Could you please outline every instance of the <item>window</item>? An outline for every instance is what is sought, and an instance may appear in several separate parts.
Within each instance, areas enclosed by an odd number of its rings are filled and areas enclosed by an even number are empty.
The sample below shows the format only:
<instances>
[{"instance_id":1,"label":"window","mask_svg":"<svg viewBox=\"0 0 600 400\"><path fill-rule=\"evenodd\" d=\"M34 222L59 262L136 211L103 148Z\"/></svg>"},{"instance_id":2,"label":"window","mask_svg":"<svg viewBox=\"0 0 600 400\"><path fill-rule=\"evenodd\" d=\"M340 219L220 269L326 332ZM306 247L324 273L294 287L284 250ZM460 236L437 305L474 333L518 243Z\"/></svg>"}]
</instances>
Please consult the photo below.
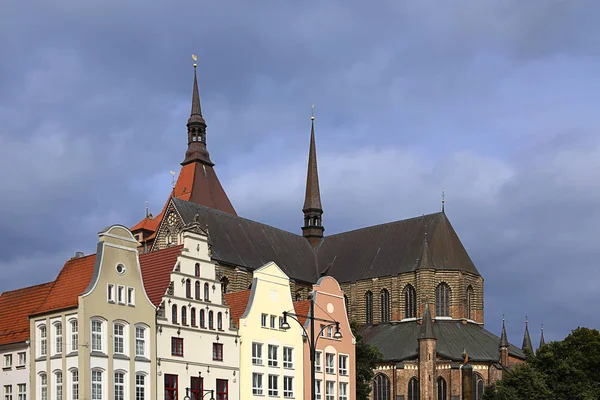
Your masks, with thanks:
<instances>
[{"instance_id":1,"label":"window","mask_svg":"<svg viewBox=\"0 0 600 400\"><path fill-rule=\"evenodd\" d=\"M4 399L7 400L12 400L12 385L5 385L4 388Z\"/></svg>"},{"instance_id":2,"label":"window","mask_svg":"<svg viewBox=\"0 0 600 400\"><path fill-rule=\"evenodd\" d=\"M208 312L208 321L209 329L214 329L214 314L212 310Z\"/></svg>"},{"instance_id":3,"label":"window","mask_svg":"<svg viewBox=\"0 0 600 400\"><path fill-rule=\"evenodd\" d=\"M96 320L92 320L92 351L97 351L101 352L102 350L102 325L101 321Z\"/></svg>"},{"instance_id":4,"label":"window","mask_svg":"<svg viewBox=\"0 0 600 400\"><path fill-rule=\"evenodd\" d=\"M268 395L271 396L278 396L278 376L276 375L269 375L268 378Z\"/></svg>"},{"instance_id":5,"label":"window","mask_svg":"<svg viewBox=\"0 0 600 400\"><path fill-rule=\"evenodd\" d=\"M406 400L419 400L420 395L419 382L416 378L412 378L409 382L408 387L408 399ZM389 399L389 389L387 392L388 394L386 398L380 398L381 400L385 400ZM388 390L389 388L389 379L388 381ZM373 399L376 400L380 400L378 399Z\"/></svg>"},{"instance_id":6,"label":"window","mask_svg":"<svg viewBox=\"0 0 600 400\"><path fill-rule=\"evenodd\" d=\"M125 274L126 270L125 266L121 264L118 264L116 267L116 271L121 275Z\"/></svg>"},{"instance_id":7,"label":"window","mask_svg":"<svg viewBox=\"0 0 600 400\"><path fill-rule=\"evenodd\" d=\"M136 328L136 356L145 357L146 354L145 349L145 328L139 326L137 327Z\"/></svg>"},{"instance_id":8,"label":"window","mask_svg":"<svg viewBox=\"0 0 600 400\"><path fill-rule=\"evenodd\" d=\"M78 322L77 320L73 320L72 322L71 320L71 351L78 351Z\"/></svg>"},{"instance_id":9,"label":"window","mask_svg":"<svg viewBox=\"0 0 600 400\"><path fill-rule=\"evenodd\" d=\"M181 311L181 321L182 325L187 325L187 310L185 306L182 306Z\"/></svg>"},{"instance_id":10,"label":"window","mask_svg":"<svg viewBox=\"0 0 600 400\"><path fill-rule=\"evenodd\" d=\"M270 318L270 328L276 328L276 323L277 319L275 315L271 315Z\"/></svg>"},{"instance_id":11,"label":"window","mask_svg":"<svg viewBox=\"0 0 600 400\"><path fill-rule=\"evenodd\" d=\"M117 299L119 304L125 304L124 291L124 287L122 286L118 286L117 291Z\"/></svg>"},{"instance_id":12,"label":"window","mask_svg":"<svg viewBox=\"0 0 600 400\"><path fill-rule=\"evenodd\" d=\"M128 305L132 306L135 305L135 293L134 288L129 287L128 289L127 287L127 299Z\"/></svg>"},{"instance_id":13,"label":"window","mask_svg":"<svg viewBox=\"0 0 600 400\"><path fill-rule=\"evenodd\" d=\"M55 387L56 393L56 400L62 400L63 396L63 387L62 376L62 372L59 371L55 373L56 385L56 389Z\"/></svg>"},{"instance_id":14,"label":"window","mask_svg":"<svg viewBox=\"0 0 600 400\"><path fill-rule=\"evenodd\" d=\"M217 329L219 330L223 330L222 325L222 314L223 313L219 312L217 314Z\"/></svg>"},{"instance_id":15,"label":"window","mask_svg":"<svg viewBox=\"0 0 600 400\"><path fill-rule=\"evenodd\" d=\"M21 352L19 353L18 354L18 366L25 366L26 364L26 354L25 352Z\"/></svg>"},{"instance_id":16,"label":"window","mask_svg":"<svg viewBox=\"0 0 600 400\"><path fill-rule=\"evenodd\" d=\"M373 383L373 400L390 400L390 394L391 396L390 387L390 380L385 374L379 374L375 376ZM409 385L409 400L410 398L410 383Z\"/></svg>"},{"instance_id":17,"label":"window","mask_svg":"<svg viewBox=\"0 0 600 400\"><path fill-rule=\"evenodd\" d=\"M11 368L12 366L12 354L8 354L4 356L4 368Z\"/></svg>"},{"instance_id":18,"label":"window","mask_svg":"<svg viewBox=\"0 0 600 400\"><path fill-rule=\"evenodd\" d=\"M178 379L177 375L164 374L164 396L165 400L178 400L178 388L177 379Z\"/></svg>"},{"instance_id":19,"label":"window","mask_svg":"<svg viewBox=\"0 0 600 400\"><path fill-rule=\"evenodd\" d=\"M205 328L205 311L202 309L201 308L199 315L200 323L200 327Z\"/></svg>"},{"instance_id":20,"label":"window","mask_svg":"<svg viewBox=\"0 0 600 400\"><path fill-rule=\"evenodd\" d=\"M252 376L252 394L255 395L263 395L263 374L257 373L253 373Z\"/></svg>"},{"instance_id":21,"label":"window","mask_svg":"<svg viewBox=\"0 0 600 400\"><path fill-rule=\"evenodd\" d=\"M227 289L229 284L229 282L228 278L224 276L225 277L222 277L220 281L221 283L221 290L223 295L227 293Z\"/></svg>"},{"instance_id":22,"label":"window","mask_svg":"<svg viewBox=\"0 0 600 400\"><path fill-rule=\"evenodd\" d=\"M267 314L263 313L261 315L261 327L267 327Z\"/></svg>"},{"instance_id":23,"label":"window","mask_svg":"<svg viewBox=\"0 0 600 400\"><path fill-rule=\"evenodd\" d=\"M78 400L79 398L79 388L78 384L79 380L78 374L78 370L72 370L71 373L71 386L72 400Z\"/></svg>"},{"instance_id":24,"label":"window","mask_svg":"<svg viewBox=\"0 0 600 400\"><path fill-rule=\"evenodd\" d=\"M332 338L332 326L328 326L327 329L327 338Z\"/></svg>"},{"instance_id":25,"label":"window","mask_svg":"<svg viewBox=\"0 0 600 400\"><path fill-rule=\"evenodd\" d=\"M446 382L443 378L439 377L437 381L437 399L440 400L447 400L447 386Z\"/></svg>"},{"instance_id":26,"label":"window","mask_svg":"<svg viewBox=\"0 0 600 400\"><path fill-rule=\"evenodd\" d=\"M326 381L326 400L335 400L335 382L333 381Z\"/></svg>"},{"instance_id":27,"label":"window","mask_svg":"<svg viewBox=\"0 0 600 400\"><path fill-rule=\"evenodd\" d=\"M40 331L40 352L41 356L45 356L47 353L47 335L46 326L41 325L39 329Z\"/></svg>"},{"instance_id":28,"label":"window","mask_svg":"<svg viewBox=\"0 0 600 400\"><path fill-rule=\"evenodd\" d=\"M469 319L473 319L472 312L473 293L473 289L471 285L469 285L467 289L466 297L465 302L465 308L466 318Z\"/></svg>"},{"instance_id":29,"label":"window","mask_svg":"<svg viewBox=\"0 0 600 400\"><path fill-rule=\"evenodd\" d=\"M92 400L102 400L102 371L92 370L92 382L91 386Z\"/></svg>"},{"instance_id":30,"label":"window","mask_svg":"<svg viewBox=\"0 0 600 400\"><path fill-rule=\"evenodd\" d=\"M475 394L474 399L477 400L481 400L483 399L484 389L484 382L483 378L480 374L476 373L474 373L474 379L473 379L475 383Z\"/></svg>"},{"instance_id":31,"label":"window","mask_svg":"<svg viewBox=\"0 0 600 400\"><path fill-rule=\"evenodd\" d=\"M43 374L40 374L40 384L41 396L41 400L46 400L48 399L47 386L48 382L47 381L47 376L45 373L41 373Z\"/></svg>"},{"instance_id":32,"label":"window","mask_svg":"<svg viewBox=\"0 0 600 400\"><path fill-rule=\"evenodd\" d=\"M301 291L297 291L295 294L295 301L301 301L302 298Z\"/></svg>"},{"instance_id":33,"label":"window","mask_svg":"<svg viewBox=\"0 0 600 400\"><path fill-rule=\"evenodd\" d=\"M196 277L200 277L200 265L201 264L197 263L195 265L195 271L194 273Z\"/></svg>"},{"instance_id":34,"label":"window","mask_svg":"<svg viewBox=\"0 0 600 400\"><path fill-rule=\"evenodd\" d=\"M195 283L195 298L196 300L200 300L201 299L200 294L200 283L201 282L197 281Z\"/></svg>"},{"instance_id":35,"label":"window","mask_svg":"<svg viewBox=\"0 0 600 400\"><path fill-rule=\"evenodd\" d=\"M203 386L203 378L199 377L191 377L191 383L190 381L191 391L190 389L191 395L191 400L203 400L204 391Z\"/></svg>"},{"instance_id":36,"label":"window","mask_svg":"<svg viewBox=\"0 0 600 400\"><path fill-rule=\"evenodd\" d=\"M145 400L145 376L141 374L136 374L135 389L136 391L135 400Z\"/></svg>"},{"instance_id":37,"label":"window","mask_svg":"<svg viewBox=\"0 0 600 400\"><path fill-rule=\"evenodd\" d=\"M57 323L54 325L55 329L55 352L58 354L62 353L62 325L61 323Z\"/></svg>"},{"instance_id":38,"label":"window","mask_svg":"<svg viewBox=\"0 0 600 400\"><path fill-rule=\"evenodd\" d=\"M114 285L112 284L108 284L107 287L107 296L108 302L113 303L115 302L114 291Z\"/></svg>"},{"instance_id":39,"label":"window","mask_svg":"<svg viewBox=\"0 0 600 400\"><path fill-rule=\"evenodd\" d=\"M283 321L283 317L281 316L278 317L279 325L278 324L280 330L281 328L282 330Z\"/></svg>"},{"instance_id":40,"label":"window","mask_svg":"<svg viewBox=\"0 0 600 400\"><path fill-rule=\"evenodd\" d=\"M216 387L217 385L216 391L217 395L216 400L228 400L228 382L227 380L217 379L216 382Z\"/></svg>"},{"instance_id":41,"label":"window","mask_svg":"<svg viewBox=\"0 0 600 400\"><path fill-rule=\"evenodd\" d=\"M320 400L322 399L321 390L321 380L315 380L315 400Z\"/></svg>"},{"instance_id":42,"label":"window","mask_svg":"<svg viewBox=\"0 0 600 400\"><path fill-rule=\"evenodd\" d=\"M223 344L219 343L213 343L213 360L219 361L223 361Z\"/></svg>"},{"instance_id":43,"label":"window","mask_svg":"<svg viewBox=\"0 0 600 400\"><path fill-rule=\"evenodd\" d=\"M388 290L384 288L381 292L380 294L381 318L381 322L389 322L391 317L390 308L390 295Z\"/></svg>"},{"instance_id":44,"label":"window","mask_svg":"<svg viewBox=\"0 0 600 400\"><path fill-rule=\"evenodd\" d=\"M346 355L339 355L338 360L339 375L348 375L348 356Z\"/></svg>"},{"instance_id":45,"label":"window","mask_svg":"<svg viewBox=\"0 0 600 400\"><path fill-rule=\"evenodd\" d=\"M330 353L326 353L325 368L327 374L334 374L335 372L335 354Z\"/></svg>"},{"instance_id":46,"label":"window","mask_svg":"<svg viewBox=\"0 0 600 400\"><path fill-rule=\"evenodd\" d=\"M450 287L445 283L440 283L436 289L436 317L449 317L450 315L449 309L450 303Z\"/></svg>"},{"instance_id":47,"label":"window","mask_svg":"<svg viewBox=\"0 0 600 400\"><path fill-rule=\"evenodd\" d=\"M185 283L186 287L186 296L187 298L191 298L191 280L188 278Z\"/></svg>"},{"instance_id":48,"label":"window","mask_svg":"<svg viewBox=\"0 0 600 400\"><path fill-rule=\"evenodd\" d=\"M263 365L262 353L262 349L263 345L259 343L252 343L252 364L257 365Z\"/></svg>"},{"instance_id":49,"label":"window","mask_svg":"<svg viewBox=\"0 0 600 400\"><path fill-rule=\"evenodd\" d=\"M18 391L18 400L26 400L26 385L24 382L23 384L19 384L17 385Z\"/></svg>"},{"instance_id":50,"label":"window","mask_svg":"<svg viewBox=\"0 0 600 400\"><path fill-rule=\"evenodd\" d=\"M114 400L124 400L124 374L121 372L115 372L114 377Z\"/></svg>"},{"instance_id":51,"label":"window","mask_svg":"<svg viewBox=\"0 0 600 400\"><path fill-rule=\"evenodd\" d=\"M268 347L268 365L270 366L277 367L278 365L278 346L269 344Z\"/></svg>"},{"instance_id":52,"label":"window","mask_svg":"<svg viewBox=\"0 0 600 400\"><path fill-rule=\"evenodd\" d=\"M284 375L283 384L284 382L283 394L284 398L293 398L294 396L293 383L293 377L285 376Z\"/></svg>"},{"instance_id":53,"label":"window","mask_svg":"<svg viewBox=\"0 0 600 400\"><path fill-rule=\"evenodd\" d=\"M172 355L175 356L183 356L183 338L178 338L172 337L172 342L171 346L172 350Z\"/></svg>"},{"instance_id":54,"label":"window","mask_svg":"<svg viewBox=\"0 0 600 400\"><path fill-rule=\"evenodd\" d=\"M196 308L191 308L190 311L191 326L195 327L196 325Z\"/></svg>"},{"instance_id":55,"label":"window","mask_svg":"<svg viewBox=\"0 0 600 400\"><path fill-rule=\"evenodd\" d=\"M321 358L322 352L320 351L316 351L315 354L315 361L314 359L315 366L315 370L316 372L320 372L322 371L321 366Z\"/></svg>"},{"instance_id":56,"label":"window","mask_svg":"<svg viewBox=\"0 0 600 400\"><path fill-rule=\"evenodd\" d=\"M113 336L113 349L114 353L121 354L125 353L124 352L124 326L121 324L116 324L114 325Z\"/></svg>"},{"instance_id":57,"label":"window","mask_svg":"<svg viewBox=\"0 0 600 400\"><path fill-rule=\"evenodd\" d=\"M209 285L210 284L206 283L204 285L204 301L209 301Z\"/></svg>"},{"instance_id":58,"label":"window","mask_svg":"<svg viewBox=\"0 0 600 400\"><path fill-rule=\"evenodd\" d=\"M293 348L289 347L283 347L283 367L286 368L293 368Z\"/></svg>"},{"instance_id":59,"label":"window","mask_svg":"<svg viewBox=\"0 0 600 400\"><path fill-rule=\"evenodd\" d=\"M338 391L339 400L348 400L348 383L346 382L340 382L339 385L339 393Z\"/></svg>"},{"instance_id":60,"label":"window","mask_svg":"<svg viewBox=\"0 0 600 400\"><path fill-rule=\"evenodd\" d=\"M366 315L365 316L367 325L368 324L372 324L373 322L373 295L371 291L367 291L365 294L365 311Z\"/></svg>"},{"instance_id":61,"label":"window","mask_svg":"<svg viewBox=\"0 0 600 400\"><path fill-rule=\"evenodd\" d=\"M172 322L173 324L177 324L177 316L178 318L177 305L175 304L173 304L172 309Z\"/></svg>"}]
</instances>

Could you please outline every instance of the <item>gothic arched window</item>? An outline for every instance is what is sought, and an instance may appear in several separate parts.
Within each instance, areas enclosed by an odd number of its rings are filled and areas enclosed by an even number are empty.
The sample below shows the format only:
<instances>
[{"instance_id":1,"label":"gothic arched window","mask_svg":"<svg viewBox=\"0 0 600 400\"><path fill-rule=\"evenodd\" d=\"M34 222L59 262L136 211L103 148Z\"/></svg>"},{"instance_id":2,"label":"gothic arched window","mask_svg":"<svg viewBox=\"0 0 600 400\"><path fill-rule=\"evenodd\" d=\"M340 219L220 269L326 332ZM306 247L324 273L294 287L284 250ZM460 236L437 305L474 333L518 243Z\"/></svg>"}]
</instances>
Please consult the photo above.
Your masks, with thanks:
<instances>
[{"instance_id":1,"label":"gothic arched window","mask_svg":"<svg viewBox=\"0 0 600 400\"><path fill-rule=\"evenodd\" d=\"M186 279L186 296L187 298L191 298L191 281L188 277L188 279Z\"/></svg>"},{"instance_id":2,"label":"gothic arched window","mask_svg":"<svg viewBox=\"0 0 600 400\"><path fill-rule=\"evenodd\" d=\"M372 324L373 322L373 295L371 291L367 291L365 294L365 309L366 323L368 324Z\"/></svg>"},{"instance_id":3,"label":"gothic arched window","mask_svg":"<svg viewBox=\"0 0 600 400\"><path fill-rule=\"evenodd\" d=\"M208 314L208 323L209 329L214 329L214 315L213 311L209 311Z\"/></svg>"},{"instance_id":4,"label":"gothic arched window","mask_svg":"<svg viewBox=\"0 0 600 400\"><path fill-rule=\"evenodd\" d=\"M442 282L437 286L436 291L436 317L450 317L450 295L451 293L450 288L447 284Z\"/></svg>"},{"instance_id":5,"label":"gothic arched window","mask_svg":"<svg viewBox=\"0 0 600 400\"><path fill-rule=\"evenodd\" d=\"M201 264L197 263L195 265L195 275L196 277L200 277L200 265Z\"/></svg>"},{"instance_id":6,"label":"gothic arched window","mask_svg":"<svg viewBox=\"0 0 600 400\"><path fill-rule=\"evenodd\" d=\"M483 378L480 374L476 373L474 373L474 380L473 378L474 386L474 392L475 394L474 399L477 400L481 400L483 399L484 387L484 382Z\"/></svg>"},{"instance_id":7,"label":"gothic arched window","mask_svg":"<svg viewBox=\"0 0 600 400\"><path fill-rule=\"evenodd\" d=\"M437 399L440 400L447 400L447 385L445 380L441 377L437 379Z\"/></svg>"},{"instance_id":8,"label":"gothic arched window","mask_svg":"<svg viewBox=\"0 0 600 400\"><path fill-rule=\"evenodd\" d=\"M229 284L229 282L228 278L224 276L225 277L222 277L220 281L221 283L221 288L222 294L226 294L227 293L227 289Z\"/></svg>"},{"instance_id":9,"label":"gothic arched window","mask_svg":"<svg viewBox=\"0 0 600 400\"><path fill-rule=\"evenodd\" d=\"M200 327L205 328L205 313L204 309L200 309L199 313L199 317Z\"/></svg>"},{"instance_id":10,"label":"gothic arched window","mask_svg":"<svg viewBox=\"0 0 600 400\"><path fill-rule=\"evenodd\" d=\"M473 319L472 313L473 297L473 289L471 285L470 284L467 288L466 296L465 301L465 310L466 318L469 319Z\"/></svg>"},{"instance_id":11,"label":"gothic arched window","mask_svg":"<svg viewBox=\"0 0 600 400\"><path fill-rule=\"evenodd\" d=\"M181 309L181 321L182 325L187 325L187 310L185 306L184 305Z\"/></svg>"},{"instance_id":12,"label":"gothic arched window","mask_svg":"<svg viewBox=\"0 0 600 400\"><path fill-rule=\"evenodd\" d=\"M373 381L373 400L390 400L390 380L386 375L382 374L377 374Z\"/></svg>"},{"instance_id":13,"label":"gothic arched window","mask_svg":"<svg viewBox=\"0 0 600 400\"><path fill-rule=\"evenodd\" d=\"M420 395L419 382L415 377L411 378L408 384L408 400L418 400L420 399Z\"/></svg>"},{"instance_id":14,"label":"gothic arched window","mask_svg":"<svg viewBox=\"0 0 600 400\"><path fill-rule=\"evenodd\" d=\"M209 285L210 284L206 283L204 285L204 301L209 301Z\"/></svg>"},{"instance_id":15,"label":"gothic arched window","mask_svg":"<svg viewBox=\"0 0 600 400\"><path fill-rule=\"evenodd\" d=\"M407 284L404 289L404 318L415 318L417 313L416 298L416 291L412 285Z\"/></svg>"},{"instance_id":16,"label":"gothic arched window","mask_svg":"<svg viewBox=\"0 0 600 400\"><path fill-rule=\"evenodd\" d=\"M222 314L223 313L219 312L217 314L217 328L218 330L222 330Z\"/></svg>"},{"instance_id":17,"label":"gothic arched window","mask_svg":"<svg viewBox=\"0 0 600 400\"><path fill-rule=\"evenodd\" d=\"M178 315L177 310L177 305L173 304L172 309L172 323L177 323L177 319Z\"/></svg>"},{"instance_id":18,"label":"gothic arched window","mask_svg":"<svg viewBox=\"0 0 600 400\"><path fill-rule=\"evenodd\" d=\"M389 322L390 320L391 313L390 312L390 295L388 290L384 288L381 292L380 295L381 318L381 322Z\"/></svg>"},{"instance_id":19,"label":"gothic arched window","mask_svg":"<svg viewBox=\"0 0 600 400\"><path fill-rule=\"evenodd\" d=\"M195 308L191 308L190 311L190 315L191 325L195 327L196 325L196 310Z\"/></svg>"},{"instance_id":20,"label":"gothic arched window","mask_svg":"<svg viewBox=\"0 0 600 400\"><path fill-rule=\"evenodd\" d=\"M196 300L200 300L201 299L200 294L200 281L196 281L195 284L195 298Z\"/></svg>"}]
</instances>

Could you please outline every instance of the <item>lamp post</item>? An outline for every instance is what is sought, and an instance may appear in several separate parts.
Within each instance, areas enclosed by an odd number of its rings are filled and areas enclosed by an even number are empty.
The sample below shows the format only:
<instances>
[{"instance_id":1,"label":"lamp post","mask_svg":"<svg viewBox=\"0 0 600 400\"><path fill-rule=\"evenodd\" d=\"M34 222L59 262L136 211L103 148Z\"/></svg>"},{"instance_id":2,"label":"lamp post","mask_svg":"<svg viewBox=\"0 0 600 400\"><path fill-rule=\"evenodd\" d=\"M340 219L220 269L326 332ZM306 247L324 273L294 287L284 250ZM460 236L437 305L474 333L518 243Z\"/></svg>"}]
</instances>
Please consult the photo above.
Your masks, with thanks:
<instances>
[{"instance_id":1,"label":"lamp post","mask_svg":"<svg viewBox=\"0 0 600 400\"><path fill-rule=\"evenodd\" d=\"M310 310L309 315L301 315L284 311L283 314L283 321L280 327L285 330L290 329L290 325L287 321L287 317L289 317L297 322L302 327L304 334L309 340L309 345L311 368L311 400L316 400L315 395L315 368L316 346L319 338L324 330L329 327L335 326L335 332L332 338L341 339L342 335L339 329L339 322L331 320L323 319L314 317L314 296L312 296L310 300ZM310 322L310 326L311 334L309 335L302 323L301 324L297 317L307 318ZM315 338L315 321L328 323L320 329L319 333Z\"/></svg>"},{"instance_id":2,"label":"lamp post","mask_svg":"<svg viewBox=\"0 0 600 400\"><path fill-rule=\"evenodd\" d=\"M214 390L206 390L202 389L202 395L201 399L194 399L196 400L200 400L204 399L205 395L209 393L211 394L211 396L209 400L215 400L214 397ZM189 393L190 389L188 386L186 389L186 395L184 398L184 400L190 400L190 398ZM200 379L202 379L201 377L200 375Z\"/></svg>"}]
</instances>

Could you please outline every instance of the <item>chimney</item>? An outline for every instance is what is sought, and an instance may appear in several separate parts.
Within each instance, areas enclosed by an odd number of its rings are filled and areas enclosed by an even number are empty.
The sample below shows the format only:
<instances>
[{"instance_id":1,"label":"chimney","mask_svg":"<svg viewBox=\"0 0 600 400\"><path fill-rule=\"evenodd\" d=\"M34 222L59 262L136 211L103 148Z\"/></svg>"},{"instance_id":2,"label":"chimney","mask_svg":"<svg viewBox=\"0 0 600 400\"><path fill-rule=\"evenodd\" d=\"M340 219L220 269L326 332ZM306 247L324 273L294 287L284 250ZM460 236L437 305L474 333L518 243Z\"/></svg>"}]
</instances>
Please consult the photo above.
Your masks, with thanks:
<instances>
[{"instance_id":1,"label":"chimney","mask_svg":"<svg viewBox=\"0 0 600 400\"><path fill-rule=\"evenodd\" d=\"M84 257L84 253L79 251L77 252L76 252L74 257L72 258L80 258Z\"/></svg>"}]
</instances>

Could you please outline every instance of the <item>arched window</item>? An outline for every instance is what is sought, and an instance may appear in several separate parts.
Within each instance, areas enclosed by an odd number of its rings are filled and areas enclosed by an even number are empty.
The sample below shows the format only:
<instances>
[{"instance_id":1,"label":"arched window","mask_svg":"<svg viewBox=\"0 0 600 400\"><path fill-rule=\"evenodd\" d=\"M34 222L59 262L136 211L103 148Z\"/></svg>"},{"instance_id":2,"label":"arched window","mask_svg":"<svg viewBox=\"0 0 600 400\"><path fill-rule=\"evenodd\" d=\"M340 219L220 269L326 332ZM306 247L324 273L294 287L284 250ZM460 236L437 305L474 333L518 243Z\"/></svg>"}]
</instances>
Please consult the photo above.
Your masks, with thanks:
<instances>
[{"instance_id":1,"label":"arched window","mask_svg":"<svg viewBox=\"0 0 600 400\"><path fill-rule=\"evenodd\" d=\"M185 306L184 305L181 309L181 322L183 325L187 325L187 310Z\"/></svg>"},{"instance_id":2,"label":"arched window","mask_svg":"<svg viewBox=\"0 0 600 400\"><path fill-rule=\"evenodd\" d=\"M382 374L377 374L373 381L373 400L390 400L390 380L386 375Z\"/></svg>"},{"instance_id":3,"label":"arched window","mask_svg":"<svg viewBox=\"0 0 600 400\"><path fill-rule=\"evenodd\" d=\"M407 400L419 400L420 396L419 381L415 378L414 377L409 381L408 386L408 396Z\"/></svg>"},{"instance_id":4,"label":"arched window","mask_svg":"<svg viewBox=\"0 0 600 400\"><path fill-rule=\"evenodd\" d=\"M365 303L366 323L368 324L372 324L373 322L373 295L371 291L367 291L365 294Z\"/></svg>"},{"instance_id":5,"label":"arched window","mask_svg":"<svg viewBox=\"0 0 600 400\"><path fill-rule=\"evenodd\" d=\"M298 290L297 292L296 290L295 297L295 301L301 301L302 296L300 290Z\"/></svg>"},{"instance_id":6,"label":"arched window","mask_svg":"<svg viewBox=\"0 0 600 400\"><path fill-rule=\"evenodd\" d=\"M437 379L437 399L440 400L447 400L447 385L445 380L441 377Z\"/></svg>"},{"instance_id":7,"label":"arched window","mask_svg":"<svg viewBox=\"0 0 600 400\"><path fill-rule=\"evenodd\" d=\"M75 368L70 370L71 374L71 399L79 399L79 380L78 369Z\"/></svg>"},{"instance_id":8,"label":"arched window","mask_svg":"<svg viewBox=\"0 0 600 400\"><path fill-rule=\"evenodd\" d=\"M201 309L199 313L200 327L205 328L205 313L204 309Z\"/></svg>"},{"instance_id":9,"label":"arched window","mask_svg":"<svg viewBox=\"0 0 600 400\"><path fill-rule=\"evenodd\" d=\"M55 374L56 383L55 390L56 396L54 397L58 400L62 400L63 398L63 375L61 371L56 371Z\"/></svg>"},{"instance_id":10,"label":"arched window","mask_svg":"<svg viewBox=\"0 0 600 400\"><path fill-rule=\"evenodd\" d=\"M221 283L221 288L222 294L226 294L227 293L227 289L229 284L229 282L228 278L224 276L225 277L222 277L220 281Z\"/></svg>"},{"instance_id":11,"label":"arched window","mask_svg":"<svg viewBox=\"0 0 600 400\"><path fill-rule=\"evenodd\" d=\"M447 284L442 282L437 286L436 291L436 317L450 317L450 295L451 293L450 288Z\"/></svg>"},{"instance_id":12,"label":"arched window","mask_svg":"<svg viewBox=\"0 0 600 400\"><path fill-rule=\"evenodd\" d=\"M204 285L204 301L209 301L209 285L210 284L206 283Z\"/></svg>"},{"instance_id":13,"label":"arched window","mask_svg":"<svg viewBox=\"0 0 600 400\"><path fill-rule=\"evenodd\" d=\"M196 277L200 277L200 265L201 264L197 263L195 265L195 273L194 273Z\"/></svg>"},{"instance_id":14,"label":"arched window","mask_svg":"<svg viewBox=\"0 0 600 400\"><path fill-rule=\"evenodd\" d=\"M217 328L218 330L222 330L222 314L223 313L219 312L217 314Z\"/></svg>"},{"instance_id":15,"label":"arched window","mask_svg":"<svg viewBox=\"0 0 600 400\"><path fill-rule=\"evenodd\" d=\"M416 293L416 291L412 285L407 284L404 289L404 318L414 318L417 316Z\"/></svg>"},{"instance_id":16,"label":"arched window","mask_svg":"<svg viewBox=\"0 0 600 400\"><path fill-rule=\"evenodd\" d=\"M473 299L473 289L471 285L470 284L467 288L465 303L465 308L466 318L469 319L473 319L472 311Z\"/></svg>"},{"instance_id":17,"label":"arched window","mask_svg":"<svg viewBox=\"0 0 600 400\"><path fill-rule=\"evenodd\" d=\"M484 387L484 382L483 378L480 374L476 373L474 373L473 382L474 380L474 390L475 394L474 399L477 400L481 400L483 399Z\"/></svg>"},{"instance_id":18,"label":"arched window","mask_svg":"<svg viewBox=\"0 0 600 400\"><path fill-rule=\"evenodd\" d=\"M62 353L62 347L63 342L62 337L63 332L62 325L59 321L58 323L54 324L55 332L55 352L58 354Z\"/></svg>"},{"instance_id":19,"label":"arched window","mask_svg":"<svg viewBox=\"0 0 600 400\"><path fill-rule=\"evenodd\" d=\"M40 343L40 354L43 356L47 355L47 332L46 327L47 326L43 325L39 327Z\"/></svg>"},{"instance_id":20,"label":"arched window","mask_svg":"<svg viewBox=\"0 0 600 400\"><path fill-rule=\"evenodd\" d=\"M196 281L195 284L195 298L196 300L200 300L201 299L200 294L200 281Z\"/></svg>"},{"instance_id":21,"label":"arched window","mask_svg":"<svg viewBox=\"0 0 600 400\"><path fill-rule=\"evenodd\" d=\"M208 321L209 329L214 329L214 315L213 311L209 311L208 316Z\"/></svg>"},{"instance_id":22,"label":"arched window","mask_svg":"<svg viewBox=\"0 0 600 400\"><path fill-rule=\"evenodd\" d=\"M177 310L177 305L173 304L172 309L172 323L177 323L177 319L178 315Z\"/></svg>"},{"instance_id":23,"label":"arched window","mask_svg":"<svg viewBox=\"0 0 600 400\"><path fill-rule=\"evenodd\" d=\"M196 325L196 309L191 307L190 312L191 325L195 327Z\"/></svg>"},{"instance_id":24,"label":"arched window","mask_svg":"<svg viewBox=\"0 0 600 400\"><path fill-rule=\"evenodd\" d=\"M381 322L389 322L390 320L390 297L388 289L383 288L380 294L381 317Z\"/></svg>"},{"instance_id":25,"label":"arched window","mask_svg":"<svg viewBox=\"0 0 600 400\"><path fill-rule=\"evenodd\" d=\"M186 296L187 298L191 298L191 281L188 277L188 279L186 279Z\"/></svg>"},{"instance_id":26,"label":"arched window","mask_svg":"<svg viewBox=\"0 0 600 400\"><path fill-rule=\"evenodd\" d=\"M41 396L42 400L47 400L48 398L48 382L46 373L40 373L40 380Z\"/></svg>"}]
</instances>

